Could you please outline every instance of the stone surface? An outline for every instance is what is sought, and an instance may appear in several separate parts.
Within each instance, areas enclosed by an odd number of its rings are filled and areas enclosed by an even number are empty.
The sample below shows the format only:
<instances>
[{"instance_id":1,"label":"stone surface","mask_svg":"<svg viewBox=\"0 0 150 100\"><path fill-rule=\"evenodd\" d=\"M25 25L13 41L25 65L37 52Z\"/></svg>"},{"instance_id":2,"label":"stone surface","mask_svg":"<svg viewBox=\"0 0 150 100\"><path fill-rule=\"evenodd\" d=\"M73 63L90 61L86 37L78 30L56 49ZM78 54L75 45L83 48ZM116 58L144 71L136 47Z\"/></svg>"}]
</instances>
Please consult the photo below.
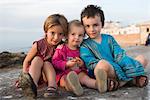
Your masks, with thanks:
<instances>
[{"instance_id":1,"label":"stone surface","mask_svg":"<svg viewBox=\"0 0 150 100\"><path fill-rule=\"evenodd\" d=\"M83 96L79 97L77 97L71 93L66 91L62 89L60 89L61 96L56 98L49 98L47 99L54 100L150 100L150 84L147 84L149 85L143 88L131 87L125 87L121 88L118 90L113 92L109 92L101 94L99 94L97 90L91 89L87 89L89 88L84 87L84 92ZM22 70L17 67L13 68L8 67L6 68L0 69L0 100L10 100L14 99L15 100L27 100L27 98L23 96L21 89L17 89L14 85L16 80L17 79L19 74L21 71ZM133 57L135 57L136 55L143 54L148 60L148 62L150 62L150 51L150 47L140 46L136 46L138 47L132 47L124 48L129 52L127 53ZM38 95L37 100L45 100L44 96L43 98L44 88L39 88L38 91ZM150 77L150 63L149 63L147 67L146 70L147 75ZM150 83L150 80L149 81Z\"/></svg>"},{"instance_id":2,"label":"stone surface","mask_svg":"<svg viewBox=\"0 0 150 100\"><path fill-rule=\"evenodd\" d=\"M16 66L21 65L26 55L25 56L24 52L16 53L12 53L5 51L3 52L1 52L0 55L0 68L8 67L12 67Z\"/></svg>"}]
</instances>

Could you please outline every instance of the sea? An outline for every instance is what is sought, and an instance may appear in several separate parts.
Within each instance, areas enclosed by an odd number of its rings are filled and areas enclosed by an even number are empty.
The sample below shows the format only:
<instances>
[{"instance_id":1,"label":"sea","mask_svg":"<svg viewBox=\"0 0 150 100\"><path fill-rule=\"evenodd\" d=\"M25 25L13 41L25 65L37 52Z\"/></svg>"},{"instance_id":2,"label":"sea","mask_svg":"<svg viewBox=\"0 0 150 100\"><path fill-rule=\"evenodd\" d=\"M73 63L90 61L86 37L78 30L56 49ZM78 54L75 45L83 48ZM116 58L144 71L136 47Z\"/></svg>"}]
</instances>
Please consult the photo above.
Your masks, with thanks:
<instances>
[{"instance_id":1,"label":"sea","mask_svg":"<svg viewBox=\"0 0 150 100\"><path fill-rule=\"evenodd\" d=\"M34 41L44 37L44 34L42 33L37 33L39 34L35 33L12 33L14 34L8 33L0 33L0 52L8 51L9 52L28 52L28 51L31 47Z\"/></svg>"}]
</instances>

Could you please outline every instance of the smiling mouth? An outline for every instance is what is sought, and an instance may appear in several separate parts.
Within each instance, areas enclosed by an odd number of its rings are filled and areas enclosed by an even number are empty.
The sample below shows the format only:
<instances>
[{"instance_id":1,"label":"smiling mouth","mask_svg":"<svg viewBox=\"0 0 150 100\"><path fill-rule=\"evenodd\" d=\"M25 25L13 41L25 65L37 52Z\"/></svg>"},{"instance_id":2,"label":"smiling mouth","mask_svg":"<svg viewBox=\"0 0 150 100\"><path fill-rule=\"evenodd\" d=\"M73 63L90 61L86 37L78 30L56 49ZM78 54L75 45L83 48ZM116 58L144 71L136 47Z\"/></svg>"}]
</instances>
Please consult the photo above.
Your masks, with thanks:
<instances>
[{"instance_id":1,"label":"smiling mouth","mask_svg":"<svg viewBox=\"0 0 150 100\"><path fill-rule=\"evenodd\" d=\"M95 33L89 33L92 34L97 34Z\"/></svg>"},{"instance_id":2,"label":"smiling mouth","mask_svg":"<svg viewBox=\"0 0 150 100\"><path fill-rule=\"evenodd\" d=\"M73 42L77 42L77 43L81 41L75 41Z\"/></svg>"},{"instance_id":3,"label":"smiling mouth","mask_svg":"<svg viewBox=\"0 0 150 100\"><path fill-rule=\"evenodd\" d=\"M54 41L52 42L57 43L59 41Z\"/></svg>"}]
</instances>

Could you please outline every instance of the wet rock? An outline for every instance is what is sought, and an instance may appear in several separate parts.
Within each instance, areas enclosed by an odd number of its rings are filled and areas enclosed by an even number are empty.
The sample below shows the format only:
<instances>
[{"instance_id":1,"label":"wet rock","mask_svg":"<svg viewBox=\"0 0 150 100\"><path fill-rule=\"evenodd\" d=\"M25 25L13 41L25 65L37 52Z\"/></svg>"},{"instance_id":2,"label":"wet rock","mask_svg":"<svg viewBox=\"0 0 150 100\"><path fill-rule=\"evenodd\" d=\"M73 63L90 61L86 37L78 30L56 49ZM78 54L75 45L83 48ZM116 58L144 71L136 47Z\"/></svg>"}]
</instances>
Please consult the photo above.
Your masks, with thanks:
<instances>
[{"instance_id":1,"label":"wet rock","mask_svg":"<svg viewBox=\"0 0 150 100\"><path fill-rule=\"evenodd\" d=\"M23 61L26 55L24 52L15 53L11 53L7 51L3 51L5 52L1 52L0 55L0 68L9 67L14 67L22 64Z\"/></svg>"}]
</instances>

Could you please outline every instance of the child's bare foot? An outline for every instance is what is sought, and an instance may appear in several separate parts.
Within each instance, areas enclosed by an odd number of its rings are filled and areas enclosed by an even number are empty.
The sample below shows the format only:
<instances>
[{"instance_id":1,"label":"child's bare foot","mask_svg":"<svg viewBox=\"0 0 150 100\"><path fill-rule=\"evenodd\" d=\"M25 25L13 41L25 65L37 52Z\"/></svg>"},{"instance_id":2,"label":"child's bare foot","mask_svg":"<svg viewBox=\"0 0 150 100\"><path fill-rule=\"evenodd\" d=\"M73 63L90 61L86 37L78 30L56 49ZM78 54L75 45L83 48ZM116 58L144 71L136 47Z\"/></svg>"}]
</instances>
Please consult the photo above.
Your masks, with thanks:
<instances>
[{"instance_id":1,"label":"child's bare foot","mask_svg":"<svg viewBox=\"0 0 150 100\"><path fill-rule=\"evenodd\" d=\"M107 73L105 71L98 69L95 75L96 77L96 81L97 87L100 93L106 92L107 90Z\"/></svg>"},{"instance_id":2,"label":"child's bare foot","mask_svg":"<svg viewBox=\"0 0 150 100\"><path fill-rule=\"evenodd\" d=\"M118 89L120 84L117 80L109 79L107 81L107 91L114 91Z\"/></svg>"},{"instance_id":3,"label":"child's bare foot","mask_svg":"<svg viewBox=\"0 0 150 100\"><path fill-rule=\"evenodd\" d=\"M77 74L73 71L72 71L70 72L69 72L66 78L67 83L68 87L72 90L70 91L74 91L72 92L74 93L78 96L82 95L83 93L83 89L79 81Z\"/></svg>"},{"instance_id":4,"label":"child's bare foot","mask_svg":"<svg viewBox=\"0 0 150 100\"><path fill-rule=\"evenodd\" d=\"M137 76L134 81L134 84L138 87L143 87L147 85L148 83L148 77L146 76L141 75L143 76Z\"/></svg>"}]
</instances>

